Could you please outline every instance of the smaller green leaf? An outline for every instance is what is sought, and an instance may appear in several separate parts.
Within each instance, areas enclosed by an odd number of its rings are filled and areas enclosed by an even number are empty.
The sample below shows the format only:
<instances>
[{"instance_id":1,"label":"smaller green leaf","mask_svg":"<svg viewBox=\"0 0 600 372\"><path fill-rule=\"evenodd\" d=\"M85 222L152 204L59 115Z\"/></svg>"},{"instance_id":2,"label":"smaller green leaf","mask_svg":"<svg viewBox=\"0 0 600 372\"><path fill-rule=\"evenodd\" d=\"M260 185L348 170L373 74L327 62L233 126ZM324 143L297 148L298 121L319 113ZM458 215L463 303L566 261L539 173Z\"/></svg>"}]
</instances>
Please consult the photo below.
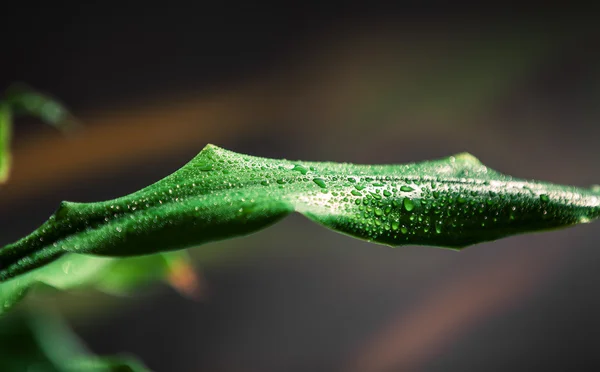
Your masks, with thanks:
<instances>
[{"instance_id":1,"label":"smaller green leaf","mask_svg":"<svg viewBox=\"0 0 600 372\"><path fill-rule=\"evenodd\" d=\"M39 285L52 287L58 289L63 290L86 285L93 283L118 259L107 257L95 257L86 255L74 254L69 254L63 256L59 259L44 266L20 276L4 282L0 287L0 315L12 307L32 288Z\"/></svg>"},{"instance_id":2,"label":"smaller green leaf","mask_svg":"<svg viewBox=\"0 0 600 372\"><path fill-rule=\"evenodd\" d=\"M182 263L191 266L191 262L186 251L178 251L176 252L171 252L115 259L105 273L97 278L93 283L96 288L106 293L117 295L126 295L130 294L139 287L144 284L156 281L164 281L168 282L181 292L186 289L170 281L171 276L174 270L179 270L178 263Z\"/></svg>"},{"instance_id":3,"label":"smaller green leaf","mask_svg":"<svg viewBox=\"0 0 600 372\"><path fill-rule=\"evenodd\" d=\"M84 357L75 357L67 363L65 363L65 372L151 372L148 368L136 359L129 357L121 357L117 356L105 357L88 356Z\"/></svg>"},{"instance_id":4,"label":"smaller green leaf","mask_svg":"<svg viewBox=\"0 0 600 372\"><path fill-rule=\"evenodd\" d=\"M76 121L64 105L54 98L39 92L31 88L24 84L15 84L6 90L4 98L0 103L0 184L5 183L9 177L11 165L11 155L10 146L12 131L12 123L13 117L20 115L28 115L40 118L43 121L61 130L71 130L77 125Z\"/></svg>"},{"instance_id":5,"label":"smaller green leaf","mask_svg":"<svg viewBox=\"0 0 600 372\"><path fill-rule=\"evenodd\" d=\"M116 295L131 295L135 289L145 284L158 281L165 281L172 285L181 293L189 295L190 290L181 284L174 283L170 280L177 263L182 263L192 266L186 251L180 251L123 258L101 257L89 255L73 254L68 254L55 261L19 277L6 281L0 285L0 316L19 302L22 297L26 295L28 291L36 287L48 287L60 290L65 290L84 287L92 287L109 294Z\"/></svg>"},{"instance_id":6,"label":"smaller green leaf","mask_svg":"<svg viewBox=\"0 0 600 372\"><path fill-rule=\"evenodd\" d=\"M6 91L4 100L10 107L15 116L22 115L26 115L36 117L47 123L61 130L69 130L76 126L77 122L73 116L59 100L30 87L23 83L17 83L10 86Z\"/></svg>"},{"instance_id":7,"label":"smaller green leaf","mask_svg":"<svg viewBox=\"0 0 600 372\"><path fill-rule=\"evenodd\" d=\"M121 356L101 357L91 354L62 318L50 308L43 311L35 311L18 313L0 318L0 371L33 371L56 372L149 372L145 366L134 358Z\"/></svg>"}]
</instances>

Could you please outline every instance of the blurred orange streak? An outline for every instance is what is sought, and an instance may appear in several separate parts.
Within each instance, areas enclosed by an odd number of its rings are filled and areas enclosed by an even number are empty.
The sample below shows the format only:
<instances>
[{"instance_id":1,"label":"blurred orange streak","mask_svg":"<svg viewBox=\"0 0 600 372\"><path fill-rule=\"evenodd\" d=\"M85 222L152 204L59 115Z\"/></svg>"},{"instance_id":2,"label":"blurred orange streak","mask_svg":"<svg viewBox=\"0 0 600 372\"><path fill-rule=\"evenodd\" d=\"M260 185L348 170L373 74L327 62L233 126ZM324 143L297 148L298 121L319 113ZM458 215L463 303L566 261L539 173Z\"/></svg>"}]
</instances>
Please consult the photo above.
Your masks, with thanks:
<instances>
[{"instance_id":1,"label":"blurred orange streak","mask_svg":"<svg viewBox=\"0 0 600 372\"><path fill-rule=\"evenodd\" d=\"M470 271L434 291L407 313L403 313L385 323L381 329L357 353L358 357L352 360L348 371L355 372L412 371L416 370L433 357L441 352L445 345L449 344L469 328L506 310L515 304L518 300L534 291L537 285L549 272L563 251L545 251L544 260L540 260L539 251L523 249L520 253L499 256L502 261L488 264Z\"/></svg>"},{"instance_id":2,"label":"blurred orange streak","mask_svg":"<svg viewBox=\"0 0 600 372\"><path fill-rule=\"evenodd\" d=\"M201 278L201 273L196 271L189 260L180 259L172 263L171 267L168 273L167 279L168 283L180 293L190 299L196 300L200 300L203 294L205 281L204 278Z\"/></svg>"}]
</instances>

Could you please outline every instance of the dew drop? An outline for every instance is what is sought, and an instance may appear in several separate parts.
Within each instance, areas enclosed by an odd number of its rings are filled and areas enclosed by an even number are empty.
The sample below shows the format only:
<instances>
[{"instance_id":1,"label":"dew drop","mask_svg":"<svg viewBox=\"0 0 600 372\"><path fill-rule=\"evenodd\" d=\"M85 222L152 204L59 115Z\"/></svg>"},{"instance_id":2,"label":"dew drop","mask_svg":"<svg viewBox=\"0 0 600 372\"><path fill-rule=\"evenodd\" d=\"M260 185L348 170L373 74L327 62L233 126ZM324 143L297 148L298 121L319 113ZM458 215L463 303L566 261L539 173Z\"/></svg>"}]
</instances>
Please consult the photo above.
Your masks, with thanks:
<instances>
[{"instance_id":1,"label":"dew drop","mask_svg":"<svg viewBox=\"0 0 600 372\"><path fill-rule=\"evenodd\" d=\"M62 265L62 269L65 274L69 274L71 268L72 262L73 261L67 261Z\"/></svg>"},{"instance_id":2,"label":"dew drop","mask_svg":"<svg viewBox=\"0 0 600 372\"><path fill-rule=\"evenodd\" d=\"M306 175L308 171L306 168L300 165L296 164L292 169L293 171L297 171L301 173L302 175Z\"/></svg>"},{"instance_id":3,"label":"dew drop","mask_svg":"<svg viewBox=\"0 0 600 372\"><path fill-rule=\"evenodd\" d=\"M322 188L326 188L326 184L324 180L320 178L314 178L313 181L314 182L320 187Z\"/></svg>"},{"instance_id":4,"label":"dew drop","mask_svg":"<svg viewBox=\"0 0 600 372\"><path fill-rule=\"evenodd\" d=\"M213 165L209 163L199 162L196 165L197 169L201 171L212 171L213 169Z\"/></svg>"},{"instance_id":5,"label":"dew drop","mask_svg":"<svg viewBox=\"0 0 600 372\"><path fill-rule=\"evenodd\" d=\"M400 189L401 191L406 192L410 192L414 190L412 187L406 186L401 186Z\"/></svg>"},{"instance_id":6,"label":"dew drop","mask_svg":"<svg viewBox=\"0 0 600 372\"><path fill-rule=\"evenodd\" d=\"M411 199L407 198L406 197L403 201L403 205L406 211L412 211L414 208L414 203Z\"/></svg>"},{"instance_id":7,"label":"dew drop","mask_svg":"<svg viewBox=\"0 0 600 372\"><path fill-rule=\"evenodd\" d=\"M546 194L541 194L540 196L540 200L543 202L549 202L550 199L548 195Z\"/></svg>"}]
</instances>

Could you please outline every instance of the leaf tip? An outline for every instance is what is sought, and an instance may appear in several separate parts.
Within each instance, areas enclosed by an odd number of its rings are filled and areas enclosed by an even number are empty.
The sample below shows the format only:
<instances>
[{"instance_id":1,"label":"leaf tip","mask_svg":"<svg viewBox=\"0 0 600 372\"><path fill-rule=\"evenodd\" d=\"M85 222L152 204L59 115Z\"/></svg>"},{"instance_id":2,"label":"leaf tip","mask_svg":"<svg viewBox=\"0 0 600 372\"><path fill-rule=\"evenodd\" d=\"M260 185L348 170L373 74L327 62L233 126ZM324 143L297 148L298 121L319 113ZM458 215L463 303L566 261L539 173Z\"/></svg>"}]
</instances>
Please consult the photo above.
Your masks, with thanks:
<instances>
[{"instance_id":1,"label":"leaf tip","mask_svg":"<svg viewBox=\"0 0 600 372\"><path fill-rule=\"evenodd\" d=\"M204 146L204 148L200 151L202 152L209 151L207 152L223 150L222 148L216 145L209 143Z\"/></svg>"},{"instance_id":2,"label":"leaf tip","mask_svg":"<svg viewBox=\"0 0 600 372\"><path fill-rule=\"evenodd\" d=\"M61 201L55 213L56 218L59 219L66 216L76 203L67 201Z\"/></svg>"},{"instance_id":3,"label":"leaf tip","mask_svg":"<svg viewBox=\"0 0 600 372\"><path fill-rule=\"evenodd\" d=\"M482 164L480 160L476 157L470 153L466 152L462 152L453 156L454 159L463 162L467 163L480 165Z\"/></svg>"},{"instance_id":4,"label":"leaf tip","mask_svg":"<svg viewBox=\"0 0 600 372\"><path fill-rule=\"evenodd\" d=\"M212 157L217 156L222 153L228 151L226 150L213 144L207 143L198 154L197 157L205 157L209 159L212 159Z\"/></svg>"}]
</instances>

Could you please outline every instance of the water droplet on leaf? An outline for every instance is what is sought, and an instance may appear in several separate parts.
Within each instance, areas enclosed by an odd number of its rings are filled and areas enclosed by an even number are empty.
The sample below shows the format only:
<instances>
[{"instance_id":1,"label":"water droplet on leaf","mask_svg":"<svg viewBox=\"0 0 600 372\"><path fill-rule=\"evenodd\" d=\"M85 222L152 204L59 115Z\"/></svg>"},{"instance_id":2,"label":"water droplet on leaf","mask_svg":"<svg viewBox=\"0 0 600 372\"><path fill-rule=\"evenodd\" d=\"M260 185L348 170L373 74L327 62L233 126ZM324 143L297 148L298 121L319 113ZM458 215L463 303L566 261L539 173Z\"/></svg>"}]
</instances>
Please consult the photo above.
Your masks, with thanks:
<instances>
[{"instance_id":1,"label":"water droplet on leaf","mask_svg":"<svg viewBox=\"0 0 600 372\"><path fill-rule=\"evenodd\" d=\"M320 187L322 188L326 188L326 184L324 180L320 178L314 178L313 181L314 182Z\"/></svg>"},{"instance_id":2,"label":"water droplet on leaf","mask_svg":"<svg viewBox=\"0 0 600 372\"><path fill-rule=\"evenodd\" d=\"M403 207L404 205L405 210L410 212L411 211L414 209L414 203L411 199L407 198L405 198L403 202Z\"/></svg>"}]
</instances>

